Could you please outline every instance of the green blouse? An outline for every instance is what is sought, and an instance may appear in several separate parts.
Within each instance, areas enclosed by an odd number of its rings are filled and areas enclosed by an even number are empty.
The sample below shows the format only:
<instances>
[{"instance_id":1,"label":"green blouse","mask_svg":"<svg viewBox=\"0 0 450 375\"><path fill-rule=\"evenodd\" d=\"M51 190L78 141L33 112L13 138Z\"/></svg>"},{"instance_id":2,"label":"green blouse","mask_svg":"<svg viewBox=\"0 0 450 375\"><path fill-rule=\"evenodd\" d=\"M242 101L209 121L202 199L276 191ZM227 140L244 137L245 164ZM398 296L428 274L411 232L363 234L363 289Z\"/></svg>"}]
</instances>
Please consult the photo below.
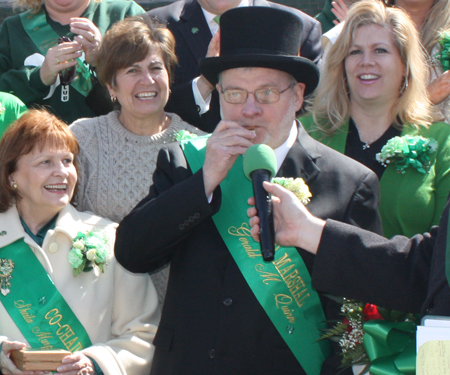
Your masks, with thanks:
<instances>
[{"instance_id":1,"label":"green blouse","mask_svg":"<svg viewBox=\"0 0 450 375\"><path fill-rule=\"evenodd\" d=\"M37 234L35 234L30 230L28 226L22 218L20 216L20 220L25 231L34 241L37 244L42 247L45 237L48 231L48 230L53 229L55 228L58 215L57 213L47 224L46 224L39 230Z\"/></svg>"},{"instance_id":2,"label":"green blouse","mask_svg":"<svg viewBox=\"0 0 450 375\"><path fill-rule=\"evenodd\" d=\"M426 138L434 138L438 144L437 152L431 156L431 167L428 174L422 174L412 167L408 168L404 174L399 173L392 164L387 167L380 180L380 205L379 209L385 237L390 238L396 235L404 235L410 237L418 233L423 233L429 231L432 225L438 225L439 221L450 191L450 125L445 123L434 123L427 129L422 127L418 130L405 126L401 135L420 135ZM299 119L304 127L313 138L342 153L345 151L348 129L348 121L337 134L331 137L326 136L316 128L312 116L308 115Z\"/></svg>"},{"instance_id":3,"label":"green blouse","mask_svg":"<svg viewBox=\"0 0 450 375\"><path fill-rule=\"evenodd\" d=\"M18 98L8 93L0 92L0 138L12 122L18 119L21 115L27 111L27 108L23 102Z\"/></svg>"}]
</instances>

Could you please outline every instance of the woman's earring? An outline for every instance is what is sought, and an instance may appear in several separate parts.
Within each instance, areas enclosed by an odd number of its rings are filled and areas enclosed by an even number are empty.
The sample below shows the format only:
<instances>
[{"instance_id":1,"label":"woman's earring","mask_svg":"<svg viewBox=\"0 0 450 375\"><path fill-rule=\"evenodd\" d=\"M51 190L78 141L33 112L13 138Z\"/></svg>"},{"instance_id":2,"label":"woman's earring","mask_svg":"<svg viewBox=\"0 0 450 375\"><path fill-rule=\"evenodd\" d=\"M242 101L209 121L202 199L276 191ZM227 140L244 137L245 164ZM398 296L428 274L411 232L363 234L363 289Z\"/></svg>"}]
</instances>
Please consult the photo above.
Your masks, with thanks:
<instances>
[{"instance_id":1,"label":"woman's earring","mask_svg":"<svg viewBox=\"0 0 450 375\"><path fill-rule=\"evenodd\" d=\"M113 103L116 103L117 99L118 98L113 95L112 94L110 98Z\"/></svg>"},{"instance_id":2,"label":"woman's earring","mask_svg":"<svg viewBox=\"0 0 450 375\"><path fill-rule=\"evenodd\" d=\"M18 185L15 181L12 185L12 187L15 191L16 190L18 189Z\"/></svg>"},{"instance_id":3,"label":"woman's earring","mask_svg":"<svg viewBox=\"0 0 450 375\"><path fill-rule=\"evenodd\" d=\"M408 87L408 81L407 76L404 76L404 81L402 87L400 91L400 95L403 95L406 91Z\"/></svg>"}]
</instances>

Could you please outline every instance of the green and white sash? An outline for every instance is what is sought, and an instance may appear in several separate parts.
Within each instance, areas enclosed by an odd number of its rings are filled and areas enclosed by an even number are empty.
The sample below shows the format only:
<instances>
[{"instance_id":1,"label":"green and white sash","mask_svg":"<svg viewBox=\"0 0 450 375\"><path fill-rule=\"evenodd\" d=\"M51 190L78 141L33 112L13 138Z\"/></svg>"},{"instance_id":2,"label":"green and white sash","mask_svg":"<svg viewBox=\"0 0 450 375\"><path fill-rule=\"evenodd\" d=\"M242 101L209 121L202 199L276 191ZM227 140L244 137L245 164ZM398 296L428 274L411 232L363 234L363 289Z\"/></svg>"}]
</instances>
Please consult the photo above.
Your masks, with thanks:
<instances>
[{"instance_id":1,"label":"green and white sash","mask_svg":"<svg viewBox=\"0 0 450 375\"><path fill-rule=\"evenodd\" d=\"M39 50L43 56L46 56L48 49L57 45L57 41L60 36L52 28L47 22L45 12L42 8L38 13L32 13L29 11L20 14L22 24L26 32L35 45ZM76 67L77 71L77 75L74 81L70 85L82 95L86 97L90 92L93 86L90 71L87 64L86 64L78 58Z\"/></svg>"},{"instance_id":2,"label":"green and white sash","mask_svg":"<svg viewBox=\"0 0 450 375\"><path fill-rule=\"evenodd\" d=\"M13 243L0 249L0 258L14 261L14 269L12 273L10 292L5 296L0 293L0 300L7 311L32 348L47 350L56 349L64 349L74 352L92 345L88 334L67 303L57 289L42 265L24 240L20 239Z\"/></svg>"},{"instance_id":3,"label":"green and white sash","mask_svg":"<svg viewBox=\"0 0 450 375\"><path fill-rule=\"evenodd\" d=\"M247 199L253 195L251 182L244 175L242 164L242 156L239 156L235 164L221 184L222 196L221 208L213 217L214 223L248 284L261 305L284 340L308 375L315 375L320 373L321 366L330 353L329 343L325 340L318 341L321 328L326 328L325 317L317 292L312 288L310 275L303 261L296 248L277 247L274 261L270 262L263 261L259 244L252 239L246 211L248 207ZM194 173L202 167L205 159L206 143L209 136L205 136L181 142L181 146L191 169Z\"/></svg>"}]
</instances>

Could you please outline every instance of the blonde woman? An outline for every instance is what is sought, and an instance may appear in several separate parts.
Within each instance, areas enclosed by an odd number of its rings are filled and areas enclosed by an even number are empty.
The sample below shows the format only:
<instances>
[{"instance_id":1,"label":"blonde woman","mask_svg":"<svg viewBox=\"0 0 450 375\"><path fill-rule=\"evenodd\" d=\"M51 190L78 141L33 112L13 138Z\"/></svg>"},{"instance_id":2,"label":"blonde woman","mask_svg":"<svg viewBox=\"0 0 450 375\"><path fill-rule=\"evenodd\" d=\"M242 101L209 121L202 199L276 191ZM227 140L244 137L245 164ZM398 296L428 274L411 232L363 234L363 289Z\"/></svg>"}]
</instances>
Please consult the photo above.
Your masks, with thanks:
<instances>
[{"instance_id":1,"label":"blonde woman","mask_svg":"<svg viewBox=\"0 0 450 375\"><path fill-rule=\"evenodd\" d=\"M422 45L426 52L429 74L427 82L427 87L430 101L434 104L433 111L433 119L436 121L444 121L450 124L450 73L444 72L441 61L438 55L441 52L439 42L442 37L442 32L450 32L450 7L449 0L426 0L422 1L406 0L386 0L387 5L400 7L409 14L419 34ZM322 36L322 42L324 45L324 54L321 65L322 67L328 56L330 44L334 43L343 26L341 23ZM339 19L343 21L348 10L341 7L342 12Z\"/></svg>"},{"instance_id":2,"label":"blonde woman","mask_svg":"<svg viewBox=\"0 0 450 375\"><path fill-rule=\"evenodd\" d=\"M385 237L401 234L408 236L428 231L432 225L438 224L450 187L450 127L444 123L431 123L431 105L426 94L426 67L417 32L413 23L407 14L400 9L385 7L382 2L367 0L355 4L350 10L343 30L330 52L320 83L316 91L310 114L300 120L313 137L372 169L379 176L381 193L380 211ZM425 142L437 143L437 151L427 148L424 157L430 162L421 170L411 165L402 169L391 160L386 160L387 168L376 159L376 155L388 141L397 136L423 136Z\"/></svg>"},{"instance_id":3,"label":"blonde woman","mask_svg":"<svg viewBox=\"0 0 450 375\"><path fill-rule=\"evenodd\" d=\"M441 38L441 32L446 31L450 31L450 4L449 0L426 0L418 2L413 0L388 0L388 4L398 6L407 12L413 21L419 33L421 42L427 54L427 60L430 70L429 83L427 88L431 102L435 105L433 112L433 116L435 120L441 120L450 123L450 72L444 72L441 61L437 56L440 51L439 41Z\"/></svg>"}]
</instances>

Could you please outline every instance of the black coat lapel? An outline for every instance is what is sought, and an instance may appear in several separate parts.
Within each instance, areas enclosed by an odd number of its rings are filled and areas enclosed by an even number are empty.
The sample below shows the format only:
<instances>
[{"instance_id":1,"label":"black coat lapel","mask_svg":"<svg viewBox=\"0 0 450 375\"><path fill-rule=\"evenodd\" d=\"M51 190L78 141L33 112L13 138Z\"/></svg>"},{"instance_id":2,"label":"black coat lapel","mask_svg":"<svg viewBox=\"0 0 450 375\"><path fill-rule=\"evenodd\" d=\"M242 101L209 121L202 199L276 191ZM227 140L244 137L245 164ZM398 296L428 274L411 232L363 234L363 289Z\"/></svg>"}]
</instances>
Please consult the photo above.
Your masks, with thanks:
<instances>
[{"instance_id":1,"label":"black coat lapel","mask_svg":"<svg viewBox=\"0 0 450 375\"><path fill-rule=\"evenodd\" d=\"M315 178L321 172L319 168L316 164L316 160L320 158L321 156L316 147L316 141L314 141L300 125L298 128L298 136L297 140L291 148L279 170L277 176L282 177L291 177L293 178L302 177L307 184Z\"/></svg>"},{"instance_id":2,"label":"black coat lapel","mask_svg":"<svg viewBox=\"0 0 450 375\"><path fill-rule=\"evenodd\" d=\"M212 37L211 32L207 24L200 6L195 0L186 1L186 4L180 16L178 27L186 43L197 61L206 56L208 46Z\"/></svg>"}]
</instances>

